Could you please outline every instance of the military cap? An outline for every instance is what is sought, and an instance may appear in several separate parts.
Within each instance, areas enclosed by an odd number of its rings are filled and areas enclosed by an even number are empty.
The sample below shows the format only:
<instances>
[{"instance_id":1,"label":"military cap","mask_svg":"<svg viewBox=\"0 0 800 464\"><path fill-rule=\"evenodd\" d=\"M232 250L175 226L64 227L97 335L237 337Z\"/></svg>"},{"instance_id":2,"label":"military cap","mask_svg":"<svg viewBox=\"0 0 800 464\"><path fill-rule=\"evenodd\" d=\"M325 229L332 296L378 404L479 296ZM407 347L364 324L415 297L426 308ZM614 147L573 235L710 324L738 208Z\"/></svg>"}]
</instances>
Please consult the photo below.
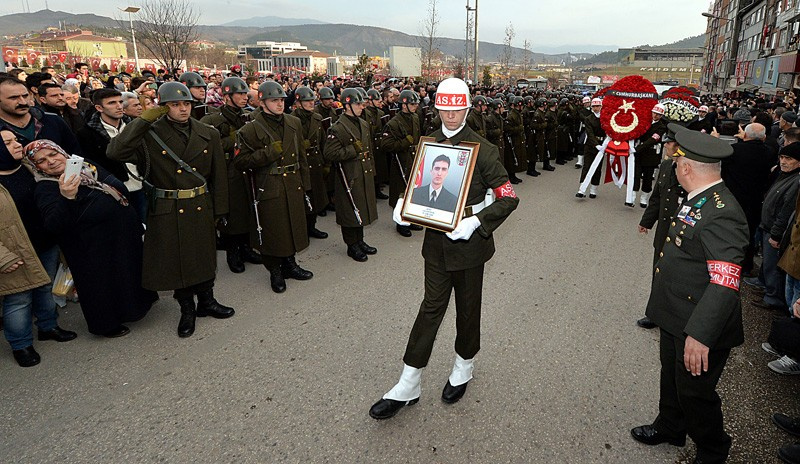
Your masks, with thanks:
<instances>
[{"instance_id":1,"label":"military cap","mask_svg":"<svg viewBox=\"0 0 800 464\"><path fill-rule=\"evenodd\" d=\"M675 139L680 147L677 150L675 156L684 157L696 161L704 163L716 163L733 154L733 149L730 144L713 136L696 131L689 130L685 130L681 128L675 132Z\"/></svg>"},{"instance_id":2,"label":"military cap","mask_svg":"<svg viewBox=\"0 0 800 464\"><path fill-rule=\"evenodd\" d=\"M687 130L683 124L677 123L668 123L667 130L662 138L663 143L671 142L675 142L675 136L676 132L683 130Z\"/></svg>"}]
</instances>

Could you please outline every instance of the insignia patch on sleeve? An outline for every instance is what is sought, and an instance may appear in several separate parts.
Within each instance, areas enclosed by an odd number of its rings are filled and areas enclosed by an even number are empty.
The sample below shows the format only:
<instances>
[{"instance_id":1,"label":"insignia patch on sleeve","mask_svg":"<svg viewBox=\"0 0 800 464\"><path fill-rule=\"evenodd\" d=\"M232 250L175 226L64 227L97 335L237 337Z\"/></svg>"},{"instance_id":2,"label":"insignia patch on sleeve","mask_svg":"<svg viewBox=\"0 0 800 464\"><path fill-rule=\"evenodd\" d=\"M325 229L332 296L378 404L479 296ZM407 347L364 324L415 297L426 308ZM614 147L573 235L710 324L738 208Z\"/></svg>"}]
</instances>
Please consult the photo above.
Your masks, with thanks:
<instances>
[{"instance_id":1,"label":"insignia patch on sleeve","mask_svg":"<svg viewBox=\"0 0 800 464\"><path fill-rule=\"evenodd\" d=\"M713 284L720 285L738 291L740 286L741 267L732 263L727 262L711 260L707 262L710 281Z\"/></svg>"},{"instance_id":2,"label":"insignia patch on sleeve","mask_svg":"<svg viewBox=\"0 0 800 464\"><path fill-rule=\"evenodd\" d=\"M508 197L513 198L518 198L509 180L506 183L494 189L493 189L496 198Z\"/></svg>"}]
</instances>

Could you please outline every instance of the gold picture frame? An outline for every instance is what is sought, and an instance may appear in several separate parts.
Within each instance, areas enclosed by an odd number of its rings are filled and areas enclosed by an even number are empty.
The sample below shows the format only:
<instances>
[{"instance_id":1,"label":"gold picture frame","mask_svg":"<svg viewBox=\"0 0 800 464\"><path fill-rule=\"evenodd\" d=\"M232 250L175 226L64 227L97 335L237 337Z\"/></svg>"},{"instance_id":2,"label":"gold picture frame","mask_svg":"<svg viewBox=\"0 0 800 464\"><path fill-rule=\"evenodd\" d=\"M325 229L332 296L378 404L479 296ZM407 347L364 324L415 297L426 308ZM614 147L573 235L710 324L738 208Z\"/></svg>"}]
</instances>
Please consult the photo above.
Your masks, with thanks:
<instances>
[{"instance_id":1,"label":"gold picture frame","mask_svg":"<svg viewBox=\"0 0 800 464\"><path fill-rule=\"evenodd\" d=\"M480 145L474 142L463 142L457 146L446 143L437 143L432 137L422 137L418 145L415 158L408 179L401 216L404 221L446 232L452 232L457 226L462 217Z\"/></svg>"}]
</instances>

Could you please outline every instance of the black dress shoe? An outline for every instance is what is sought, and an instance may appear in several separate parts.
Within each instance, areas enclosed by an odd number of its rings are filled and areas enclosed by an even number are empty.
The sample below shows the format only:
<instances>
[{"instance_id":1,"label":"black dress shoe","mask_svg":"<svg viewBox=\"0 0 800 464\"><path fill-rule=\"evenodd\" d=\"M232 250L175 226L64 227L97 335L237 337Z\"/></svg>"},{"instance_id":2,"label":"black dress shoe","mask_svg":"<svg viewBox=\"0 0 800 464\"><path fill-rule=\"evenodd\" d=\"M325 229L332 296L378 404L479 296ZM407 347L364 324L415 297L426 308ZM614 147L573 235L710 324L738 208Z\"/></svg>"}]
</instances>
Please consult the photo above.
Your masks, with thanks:
<instances>
[{"instance_id":1,"label":"black dress shoe","mask_svg":"<svg viewBox=\"0 0 800 464\"><path fill-rule=\"evenodd\" d=\"M634 208L635 205L633 203L625 202L624 205L631 208Z\"/></svg>"},{"instance_id":2,"label":"black dress shoe","mask_svg":"<svg viewBox=\"0 0 800 464\"><path fill-rule=\"evenodd\" d=\"M392 417L402 408L407 405L414 405L419 401L419 397L409 401L399 401L388 399L382 399L377 402L370 408L369 415L373 418L379 420L387 419Z\"/></svg>"},{"instance_id":3,"label":"black dress shoe","mask_svg":"<svg viewBox=\"0 0 800 464\"><path fill-rule=\"evenodd\" d=\"M370 246L363 241L359 241L358 244L363 252L368 255L374 255L378 252L377 248Z\"/></svg>"},{"instance_id":4,"label":"black dress shoe","mask_svg":"<svg viewBox=\"0 0 800 464\"><path fill-rule=\"evenodd\" d=\"M515 185L518 184L522 183L522 179L517 178L519 177L514 176L509 179L510 183Z\"/></svg>"},{"instance_id":5,"label":"black dress shoe","mask_svg":"<svg viewBox=\"0 0 800 464\"><path fill-rule=\"evenodd\" d=\"M795 436L800 437L800 420L780 413L775 413L772 417L773 423L786 432Z\"/></svg>"},{"instance_id":6,"label":"black dress shoe","mask_svg":"<svg viewBox=\"0 0 800 464\"><path fill-rule=\"evenodd\" d=\"M327 216L327 211L324 209L316 213L319 215L317 216L323 217Z\"/></svg>"},{"instance_id":7,"label":"black dress shoe","mask_svg":"<svg viewBox=\"0 0 800 464\"><path fill-rule=\"evenodd\" d=\"M55 328L49 331L38 331L38 341L54 340L58 342L65 342L70 341L78 337L75 332L64 330L57 326Z\"/></svg>"},{"instance_id":8,"label":"black dress shoe","mask_svg":"<svg viewBox=\"0 0 800 464\"><path fill-rule=\"evenodd\" d=\"M248 244L241 245L241 255L243 260L248 263L255 264L259 264L257 265L263 264L263 257L258 253L251 248Z\"/></svg>"},{"instance_id":9,"label":"black dress shoe","mask_svg":"<svg viewBox=\"0 0 800 464\"><path fill-rule=\"evenodd\" d=\"M102 335L107 338L117 338L122 337L130 333L130 329L123 325L121 325L116 328Z\"/></svg>"},{"instance_id":10,"label":"black dress shoe","mask_svg":"<svg viewBox=\"0 0 800 464\"><path fill-rule=\"evenodd\" d=\"M424 227L417 224L411 224L408 226L410 230L415 231L420 231L424 230Z\"/></svg>"},{"instance_id":11,"label":"black dress shoe","mask_svg":"<svg viewBox=\"0 0 800 464\"><path fill-rule=\"evenodd\" d=\"M636 325L642 328L647 329L651 329L657 327L657 325L648 317L646 316L636 321Z\"/></svg>"},{"instance_id":12,"label":"black dress shoe","mask_svg":"<svg viewBox=\"0 0 800 464\"><path fill-rule=\"evenodd\" d=\"M555 167L549 164L548 164L544 166L543 165L543 170L548 171L555 171Z\"/></svg>"},{"instance_id":13,"label":"black dress shoe","mask_svg":"<svg viewBox=\"0 0 800 464\"><path fill-rule=\"evenodd\" d=\"M556 163L558 165L566 165L566 161L562 160L556 160L555 164Z\"/></svg>"},{"instance_id":14,"label":"black dress shoe","mask_svg":"<svg viewBox=\"0 0 800 464\"><path fill-rule=\"evenodd\" d=\"M319 239L324 239L328 238L328 233L321 231L318 229L314 227L313 227L308 230L308 233L309 237Z\"/></svg>"},{"instance_id":15,"label":"black dress shoe","mask_svg":"<svg viewBox=\"0 0 800 464\"><path fill-rule=\"evenodd\" d=\"M335 212L336 210L335 204L332 202L330 202L326 207L325 209L328 211Z\"/></svg>"},{"instance_id":16,"label":"black dress shoe","mask_svg":"<svg viewBox=\"0 0 800 464\"><path fill-rule=\"evenodd\" d=\"M538 175L542 174L538 171L534 169L526 171L526 175L534 177L540 176Z\"/></svg>"},{"instance_id":17,"label":"black dress shoe","mask_svg":"<svg viewBox=\"0 0 800 464\"><path fill-rule=\"evenodd\" d=\"M589 198L592 199L594 199L598 196L595 194L589 194Z\"/></svg>"},{"instance_id":18,"label":"black dress shoe","mask_svg":"<svg viewBox=\"0 0 800 464\"><path fill-rule=\"evenodd\" d=\"M780 447L778 450L778 454L781 460L786 463L791 464L800 464L800 443L795 443Z\"/></svg>"},{"instance_id":19,"label":"black dress shoe","mask_svg":"<svg viewBox=\"0 0 800 464\"><path fill-rule=\"evenodd\" d=\"M358 244L353 244L348 246L347 255L356 261L360 262L364 262L368 260L368 256L367 255Z\"/></svg>"},{"instance_id":20,"label":"black dress shoe","mask_svg":"<svg viewBox=\"0 0 800 464\"><path fill-rule=\"evenodd\" d=\"M389 196L378 189L376 189L376 195L375 193L376 199L382 200L386 200L389 199Z\"/></svg>"},{"instance_id":21,"label":"black dress shoe","mask_svg":"<svg viewBox=\"0 0 800 464\"><path fill-rule=\"evenodd\" d=\"M468 382L458 386L453 387L448 380L443 390L442 395L442 399L445 403L452 404L458 402L463 396L467 388Z\"/></svg>"},{"instance_id":22,"label":"black dress shoe","mask_svg":"<svg viewBox=\"0 0 800 464\"><path fill-rule=\"evenodd\" d=\"M575 169L581 169L582 167L582 165L580 164L576 164L575 167Z\"/></svg>"},{"instance_id":23,"label":"black dress shoe","mask_svg":"<svg viewBox=\"0 0 800 464\"><path fill-rule=\"evenodd\" d=\"M237 246L226 250L226 261L229 268L231 272L236 273L241 273L245 272L245 266L243 261L240 247Z\"/></svg>"},{"instance_id":24,"label":"black dress shoe","mask_svg":"<svg viewBox=\"0 0 800 464\"><path fill-rule=\"evenodd\" d=\"M663 443L668 443L672 445L681 447L685 445L685 436L681 437L669 437L659 432L651 425L645 425L636 427L631 430L631 434L634 439L639 442L651 446Z\"/></svg>"},{"instance_id":25,"label":"black dress shoe","mask_svg":"<svg viewBox=\"0 0 800 464\"><path fill-rule=\"evenodd\" d=\"M13 355L16 361L20 367L31 367L39 364L41 360L40 356L33 347L32 344L31 346L18 350L13 350Z\"/></svg>"},{"instance_id":26,"label":"black dress shoe","mask_svg":"<svg viewBox=\"0 0 800 464\"><path fill-rule=\"evenodd\" d=\"M579 192L574 195L578 198L584 198L587 196L584 194Z\"/></svg>"},{"instance_id":27,"label":"black dress shoe","mask_svg":"<svg viewBox=\"0 0 800 464\"><path fill-rule=\"evenodd\" d=\"M286 283L280 268L274 270L270 270L270 279L271 289L276 293L283 293L286 289Z\"/></svg>"},{"instance_id":28,"label":"black dress shoe","mask_svg":"<svg viewBox=\"0 0 800 464\"><path fill-rule=\"evenodd\" d=\"M203 317L210 316L214 318L221 319L229 318L235 314L235 310L232 308L221 304L213 297L213 289L198 293L198 300L196 312L196 317Z\"/></svg>"},{"instance_id":29,"label":"black dress shoe","mask_svg":"<svg viewBox=\"0 0 800 464\"><path fill-rule=\"evenodd\" d=\"M396 229L399 234L404 237L411 237L412 235L411 230L409 226L404 226L398 225L397 224Z\"/></svg>"},{"instance_id":30,"label":"black dress shoe","mask_svg":"<svg viewBox=\"0 0 800 464\"><path fill-rule=\"evenodd\" d=\"M313 273L300 267L296 262L295 256L285 258L283 263L281 265L281 272L284 279L290 278L298 280L309 280L313 277Z\"/></svg>"}]
</instances>

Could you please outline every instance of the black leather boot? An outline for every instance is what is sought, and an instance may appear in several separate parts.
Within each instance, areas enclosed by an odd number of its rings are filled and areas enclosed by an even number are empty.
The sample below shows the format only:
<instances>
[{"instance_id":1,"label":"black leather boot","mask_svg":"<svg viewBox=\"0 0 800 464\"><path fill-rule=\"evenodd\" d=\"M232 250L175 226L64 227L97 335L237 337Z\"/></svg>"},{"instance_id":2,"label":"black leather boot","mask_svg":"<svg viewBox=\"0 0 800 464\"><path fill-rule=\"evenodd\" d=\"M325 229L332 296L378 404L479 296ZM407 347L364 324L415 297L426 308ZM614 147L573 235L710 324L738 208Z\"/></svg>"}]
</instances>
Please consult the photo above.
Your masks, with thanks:
<instances>
[{"instance_id":1,"label":"black leather boot","mask_svg":"<svg viewBox=\"0 0 800 464\"><path fill-rule=\"evenodd\" d=\"M313 273L307 270L303 269L297 264L294 256L284 258L283 262L281 265L281 272L284 279L288 278L292 278L298 280L308 280L313 277Z\"/></svg>"},{"instance_id":2,"label":"black leather boot","mask_svg":"<svg viewBox=\"0 0 800 464\"><path fill-rule=\"evenodd\" d=\"M227 264L232 273L242 273L245 271L245 267L242 256L241 249L238 245L231 245L226 248L226 258Z\"/></svg>"},{"instance_id":3,"label":"black leather boot","mask_svg":"<svg viewBox=\"0 0 800 464\"><path fill-rule=\"evenodd\" d=\"M408 226L396 225L396 229L399 234L404 237L409 237L413 236L411 231L410 226Z\"/></svg>"},{"instance_id":4,"label":"black leather boot","mask_svg":"<svg viewBox=\"0 0 800 464\"><path fill-rule=\"evenodd\" d=\"M266 267L270 274L270 282L272 290L276 293L283 293L286 289L286 283L282 273L281 267L279 265L273 268Z\"/></svg>"},{"instance_id":5,"label":"black leather boot","mask_svg":"<svg viewBox=\"0 0 800 464\"><path fill-rule=\"evenodd\" d=\"M356 261L360 262L364 262L368 260L368 256L357 243L355 244L349 245L347 251L347 255Z\"/></svg>"},{"instance_id":6,"label":"black leather boot","mask_svg":"<svg viewBox=\"0 0 800 464\"><path fill-rule=\"evenodd\" d=\"M374 255L378 252L376 248L369 245L362 240L362 241L358 242L357 244L362 250L365 254L370 255Z\"/></svg>"},{"instance_id":7,"label":"black leather boot","mask_svg":"<svg viewBox=\"0 0 800 464\"><path fill-rule=\"evenodd\" d=\"M315 227L309 227L307 232L309 237L319 239L324 239L328 238L328 234L327 233L320 230Z\"/></svg>"},{"instance_id":8,"label":"black leather boot","mask_svg":"<svg viewBox=\"0 0 800 464\"><path fill-rule=\"evenodd\" d=\"M225 306L216 301L213 295L213 289L211 289L198 293L198 301L196 315L200 317L210 316L219 319L229 318L235 314L235 312L233 308Z\"/></svg>"},{"instance_id":9,"label":"black leather boot","mask_svg":"<svg viewBox=\"0 0 800 464\"><path fill-rule=\"evenodd\" d=\"M263 258L260 254L256 252L250 247L248 243L243 243L240 247L241 256L243 260L248 263L255 264L263 264Z\"/></svg>"},{"instance_id":10,"label":"black leather boot","mask_svg":"<svg viewBox=\"0 0 800 464\"><path fill-rule=\"evenodd\" d=\"M178 337L185 338L191 336L195 330L196 308L194 299L188 299L184 300L179 300L181 316L178 326Z\"/></svg>"}]
</instances>

